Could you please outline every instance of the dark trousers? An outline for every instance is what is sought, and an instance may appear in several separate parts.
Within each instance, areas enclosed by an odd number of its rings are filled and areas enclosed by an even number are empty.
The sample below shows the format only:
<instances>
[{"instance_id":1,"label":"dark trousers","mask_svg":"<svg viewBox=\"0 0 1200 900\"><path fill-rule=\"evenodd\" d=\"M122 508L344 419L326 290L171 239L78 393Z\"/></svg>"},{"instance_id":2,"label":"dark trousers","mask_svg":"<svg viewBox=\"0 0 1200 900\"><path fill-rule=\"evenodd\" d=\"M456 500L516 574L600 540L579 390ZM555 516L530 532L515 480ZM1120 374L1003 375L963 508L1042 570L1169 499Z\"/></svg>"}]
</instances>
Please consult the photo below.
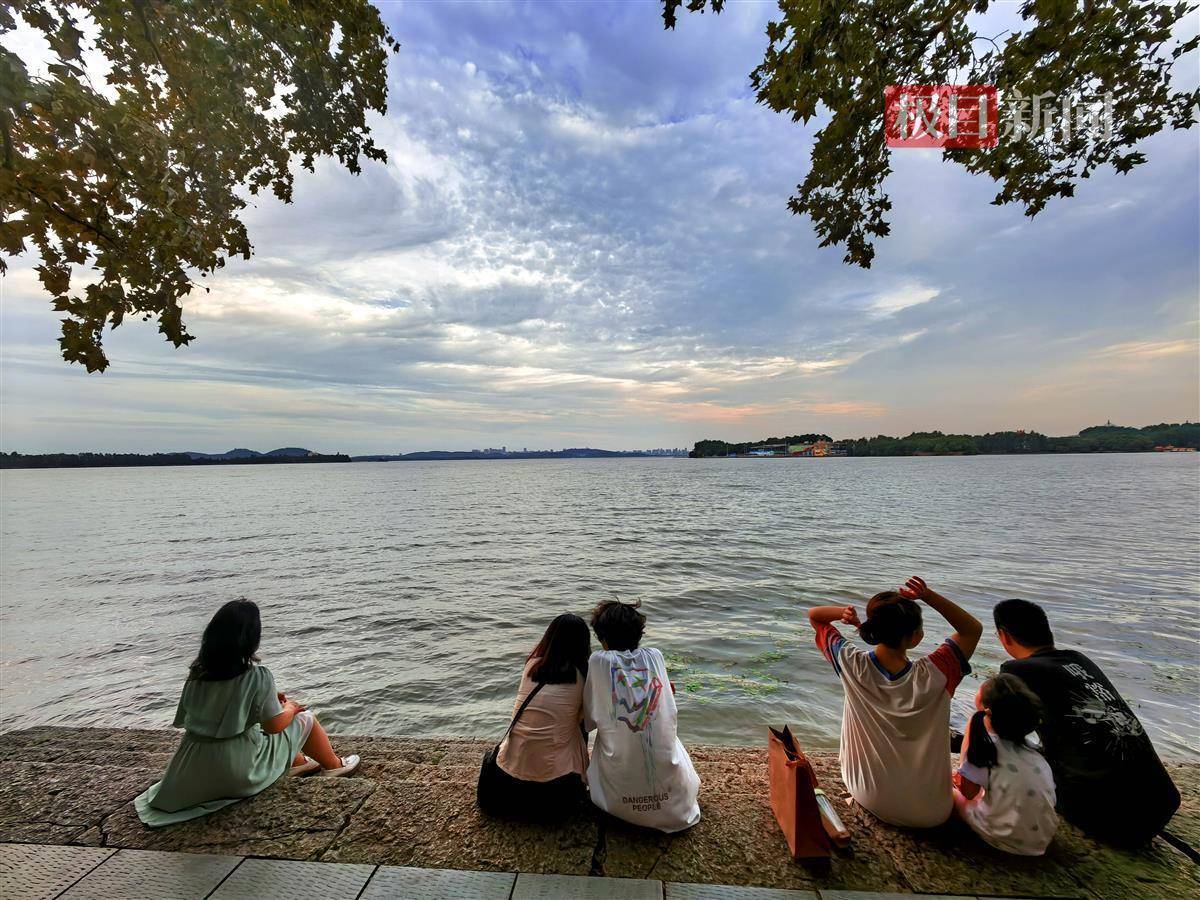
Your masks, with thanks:
<instances>
[{"instance_id":1,"label":"dark trousers","mask_svg":"<svg viewBox=\"0 0 1200 900\"><path fill-rule=\"evenodd\" d=\"M573 773L545 782L522 780L509 775L497 766L499 777L495 780L494 790L484 811L493 816L524 821L556 821L567 817L578 810L587 796L586 785L579 774Z\"/></svg>"},{"instance_id":2,"label":"dark trousers","mask_svg":"<svg viewBox=\"0 0 1200 900\"><path fill-rule=\"evenodd\" d=\"M1121 846L1136 846L1146 844L1163 830L1180 806L1181 796L1164 769L1160 776L1143 779L1135 789L1127 790L1120 786L1091 786L1083 791L1059 790L1059 812L1069 821L1093 838Z\"/></svg>"}]
</instances>

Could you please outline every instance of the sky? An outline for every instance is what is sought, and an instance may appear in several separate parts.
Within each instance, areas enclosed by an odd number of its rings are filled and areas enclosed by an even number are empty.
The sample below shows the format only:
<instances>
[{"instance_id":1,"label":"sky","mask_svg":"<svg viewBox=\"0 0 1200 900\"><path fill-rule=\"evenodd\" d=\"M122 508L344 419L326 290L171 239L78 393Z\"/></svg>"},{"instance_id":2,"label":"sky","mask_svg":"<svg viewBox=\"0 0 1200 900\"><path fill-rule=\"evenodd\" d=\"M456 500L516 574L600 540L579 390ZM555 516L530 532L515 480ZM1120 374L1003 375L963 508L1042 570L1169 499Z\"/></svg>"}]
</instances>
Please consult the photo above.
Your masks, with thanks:
<instances>
[{"instance_id":1,"label":"sky","mask_svg":"<svg viewBox=\"0 0 1200 900\"><path fill-rule=\"evenodd\" d=\"M804 175L817 123L797 124L755 103L748 75L763 55L773 3L731 3L723 15L683 15L675 32L663 32L657 2L482 3L391 2L380 8L403 49L390 60L388 114L371 121L388 163L365 162L357 178L330 162L297 176L293 205L259 197L244 216L256 252L252 261L233 260L183 305L193 344L176 351L150 325L131 320L105 338L111 368L91 376L58 356L58 321L32 270L36 257L11 259L0 306L0 449L8 451L211 451L300 445L325 452L384 453L488 447L687 447L703 437L742 440L814 431L844 437L930 430L976 433L1021 428L1065 435L1104 421L1135 425L1200 418L1200 155L1196 130L1161 134L1142 145L1150 161L1126 177L1102 172L1031 220L1017 206L992 207L995 186L926 150L893 150L891 235L880 242L870 271L844 265L840 248L819 248L808 219L790 214L786 201Z\"/></svg>"}]
</instances>

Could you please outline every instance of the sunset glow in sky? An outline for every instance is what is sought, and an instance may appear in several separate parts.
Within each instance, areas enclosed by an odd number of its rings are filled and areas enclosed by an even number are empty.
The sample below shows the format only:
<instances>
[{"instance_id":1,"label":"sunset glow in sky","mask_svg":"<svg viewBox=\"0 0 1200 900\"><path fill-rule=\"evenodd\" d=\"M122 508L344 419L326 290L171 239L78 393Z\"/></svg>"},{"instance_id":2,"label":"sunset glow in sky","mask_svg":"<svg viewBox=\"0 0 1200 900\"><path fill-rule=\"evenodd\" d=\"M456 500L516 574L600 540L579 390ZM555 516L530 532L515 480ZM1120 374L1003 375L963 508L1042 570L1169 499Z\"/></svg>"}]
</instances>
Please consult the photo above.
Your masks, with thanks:
<instances>
[{"instance_id":1,"label":"sunset glow in sky","mask_svg":"<svg viewBox=\"0 0 1200 900\"><path fill-rule=\"evenodd\" d=\"M1163 133L1142 147L1151 161L1126 177L1104 171L1030 221L1017 206L991 207L995 184L943 162L937 150L894 150L892 230L868 271L845 266L840 248L819 249L808 220L790 215L785 202L805 173L816 122L803 127L755 103L747 75L761 58L774 3L736 3L721 15L682 15L676 32L663 32L658 3L401 3L381 7L403 49L391 59L389 113L372 125L388 164L366 162L359 178L329 163L297 176L293 206L262 197L245 215L256 256L232 262L184 305L193 345L174 351L150 325L131 320L105 339L112 368L92 376L58 357L58 321L32 270L34 255L15 259L2 286L3 450L218 450L290 446L364 454L498 446L685 447L706 436L738 440L818 430L839 437L933 429L976 432L1023 427L1061 435L1103 421L1140 425L1200 416L1199 160L1197 131Z\"/></svg>"}]
</instances>

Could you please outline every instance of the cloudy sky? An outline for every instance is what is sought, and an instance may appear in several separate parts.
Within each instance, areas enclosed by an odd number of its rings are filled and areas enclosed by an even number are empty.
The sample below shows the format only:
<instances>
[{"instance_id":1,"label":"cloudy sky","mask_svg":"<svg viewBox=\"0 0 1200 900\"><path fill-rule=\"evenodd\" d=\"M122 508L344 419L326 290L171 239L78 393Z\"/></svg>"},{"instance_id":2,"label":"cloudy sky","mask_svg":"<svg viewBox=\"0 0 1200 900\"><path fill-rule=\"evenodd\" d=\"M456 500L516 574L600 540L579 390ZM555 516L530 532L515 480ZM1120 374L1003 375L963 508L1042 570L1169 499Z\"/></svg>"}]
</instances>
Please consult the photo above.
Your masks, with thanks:
<instances>
[{"instance_id":1,"label":"cloudy sky","mask_svg":"<svg viewBox=\"0 0 1200 900\"><path fill-rule=\"evenodd\" d=\"M396 2L382 8L403 49L391 60L389 111L373 128L390 159L354 177L330 164L298 177L293 206L263 198L246 216L257 256L233 262L184 308L195 343L178 352L160 341L153 325L128 322L105 340L112 367L100 376L64 364L57 353L57 319L25 260L16 260L2 287L3 450L216 450L294 445L358 453L499 446L684 447L705 436L743 439L816 430L842 437L933 429L973 432L1024 427L1062 435L1105 420L1138 425L1200 416L1198 221L1200 181L1196 131L1161 135L1144 146L1151 161L1127 177L1102 173L1031 221L1018 208L989 206L995 186L942 161L936 151L894 151L892 231L868 272L843 265L841 249L818 249L808 220L788 214L786 199L806 172L813 131L755 104L747 76L762 55L773 3L737 3L722 16L683 16L675 33L663 33L657 2L484 3Z\"/></svg>"}]
</instances>

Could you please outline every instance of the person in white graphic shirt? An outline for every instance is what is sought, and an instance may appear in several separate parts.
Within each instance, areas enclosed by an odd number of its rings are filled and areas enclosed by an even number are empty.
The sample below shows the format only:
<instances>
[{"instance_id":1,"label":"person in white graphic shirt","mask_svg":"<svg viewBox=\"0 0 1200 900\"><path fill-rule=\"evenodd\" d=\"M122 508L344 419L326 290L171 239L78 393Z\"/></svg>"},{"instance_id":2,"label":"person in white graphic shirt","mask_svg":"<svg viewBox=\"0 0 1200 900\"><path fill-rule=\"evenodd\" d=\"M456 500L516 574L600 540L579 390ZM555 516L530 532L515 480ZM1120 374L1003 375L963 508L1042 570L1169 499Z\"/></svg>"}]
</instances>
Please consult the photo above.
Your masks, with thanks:
<instances>
[{"instance_id":1,"label":"person in white graphic shirt","mask_svg":"<svg viewBox=\"0 0 1200 900\"><path fill-rule=\"evenodd\" d=\"M677 713L674 694L661 651L639 646L647 620L635 604L607 601L596 606L590 623L603 648L590 656L584 698L585 728L597 731L588 769L589 796L597 807L628 822L672 834L691 827L701 819L698 798L700 781L687 752L677 737Z\"/></svg>"}]
</instances>

